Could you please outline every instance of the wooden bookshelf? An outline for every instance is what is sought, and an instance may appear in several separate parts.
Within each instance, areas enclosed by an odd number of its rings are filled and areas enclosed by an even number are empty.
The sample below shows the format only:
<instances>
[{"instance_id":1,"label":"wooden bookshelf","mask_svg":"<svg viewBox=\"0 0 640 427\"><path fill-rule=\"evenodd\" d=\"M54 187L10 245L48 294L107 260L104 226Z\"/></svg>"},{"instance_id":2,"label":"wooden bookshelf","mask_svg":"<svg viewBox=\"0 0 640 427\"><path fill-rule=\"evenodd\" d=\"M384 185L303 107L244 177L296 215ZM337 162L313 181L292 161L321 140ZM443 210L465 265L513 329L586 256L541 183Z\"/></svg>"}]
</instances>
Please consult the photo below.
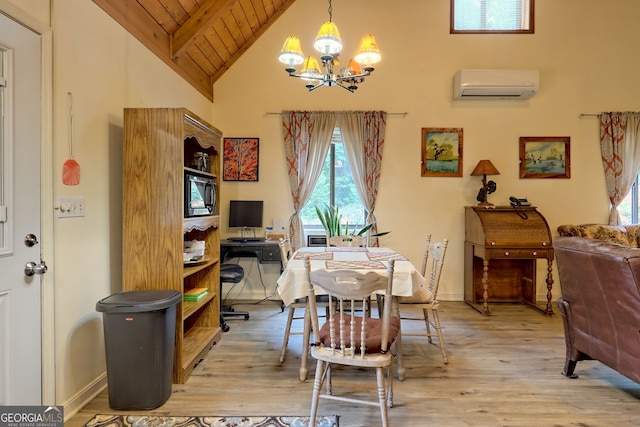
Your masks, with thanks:
<instances>
[{"instance_id":1,"label":"wooden bookshelf","mask_svg":"<svg viewBox=\"0 0 640 427\"><path fill-rule=\"evenodd\" d=\"M215 179L219 191L221 173L221 132L185 108L137 108L124 110L123 189L123 289L169 289L184 293L190 289L203 287L208 289L208 295L198 302L181 301L177 311L173 382L182 384L186 382L195 366L221 337L219 302L220 250L219 209L210 215L185 218L184 211L185 172L195 172L191 165L194 153L203 152L209 154L210 168L209 172L197 171L200 175ZM205 254L201 262L190 264L183 262L183 241L198 240L205 242ZM216 191L216 206L219 206L219 192Z\"/></svg>"}]
</instances>

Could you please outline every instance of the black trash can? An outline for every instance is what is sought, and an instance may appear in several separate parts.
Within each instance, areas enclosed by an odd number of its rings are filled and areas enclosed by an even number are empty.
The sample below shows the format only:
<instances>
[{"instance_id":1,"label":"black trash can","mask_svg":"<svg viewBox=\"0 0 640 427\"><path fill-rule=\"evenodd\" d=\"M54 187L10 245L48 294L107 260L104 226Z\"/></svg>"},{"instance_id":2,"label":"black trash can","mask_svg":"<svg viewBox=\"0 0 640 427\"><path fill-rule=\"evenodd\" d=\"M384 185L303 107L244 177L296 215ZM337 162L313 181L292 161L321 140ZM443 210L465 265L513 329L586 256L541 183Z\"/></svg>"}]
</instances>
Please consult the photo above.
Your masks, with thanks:
<instances>
[{"instance_id":1,"label":"black trash can","mask_svg":"<svg viewBox=\"0 0 640 427\"><path fill-rule=\"evenodd\" d=\"M117 293L101 300L96 305L96 310L103 313L109 402L110 408L116 410L144 410L157 408L165 403L171 395L176 317L176 307L182 296L178 291L164 290L131 290Z\"/></svg>"}]
</instances>

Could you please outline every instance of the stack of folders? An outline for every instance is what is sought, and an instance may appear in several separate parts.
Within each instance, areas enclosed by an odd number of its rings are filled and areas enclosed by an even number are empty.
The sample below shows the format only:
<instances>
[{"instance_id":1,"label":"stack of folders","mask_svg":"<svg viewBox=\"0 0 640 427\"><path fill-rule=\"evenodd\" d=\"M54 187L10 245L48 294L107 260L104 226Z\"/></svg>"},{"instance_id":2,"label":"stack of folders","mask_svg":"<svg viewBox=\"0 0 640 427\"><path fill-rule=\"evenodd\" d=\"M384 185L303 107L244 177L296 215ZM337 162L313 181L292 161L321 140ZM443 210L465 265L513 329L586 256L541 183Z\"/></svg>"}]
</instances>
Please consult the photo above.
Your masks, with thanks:
<instances>
[{"instance_id":1,"label":"stack of folders","mask_svg":"<svg viewBox=\"0 0 640 427\"><path fill-rule=\"evenodd\" d=\"M208 288L192 288L184 293L184 301L191 302L195 302L199 301L205 297L208 293Z\"/></svg>"}]
</instances>

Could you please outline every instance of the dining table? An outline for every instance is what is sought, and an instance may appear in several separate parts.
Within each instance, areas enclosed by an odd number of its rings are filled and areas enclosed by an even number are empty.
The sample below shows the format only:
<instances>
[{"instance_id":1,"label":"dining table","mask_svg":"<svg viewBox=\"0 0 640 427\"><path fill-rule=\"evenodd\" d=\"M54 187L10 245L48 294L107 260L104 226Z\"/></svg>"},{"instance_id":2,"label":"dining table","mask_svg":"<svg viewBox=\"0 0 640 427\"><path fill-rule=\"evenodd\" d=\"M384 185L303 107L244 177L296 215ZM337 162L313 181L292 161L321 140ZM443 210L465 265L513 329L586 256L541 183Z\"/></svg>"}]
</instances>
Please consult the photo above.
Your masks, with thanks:
<instances>
[{"instance_id":1,"label":"dining table","mask_svg":"<svg viewBox=\"0 0 640 427\"><path fill-rule=\"evenodd\" d=\"M384 247L303 247L294 252L277 281L277 289L284 305L288 305L308 296L306 287L304 257L309 256L311 271L324 270L330 271L341 270L352 270L360 273L375 272L387 278L388 260L395 259L392 295L392 315L400 317L399 312L398 297L409 297L425 285L425 279L410 261L402 254L392 249ZM307 301L304 319L303 348L307 350L302 352L300 371L300 380L305 381L307 377L308 350L311 332L309 305ZM405 371L402 361L401 333L396 342L398 377L400 381L404 379ZM324 291L316 287L316 295L323 295Z\"/></svg>"}]
</instances>

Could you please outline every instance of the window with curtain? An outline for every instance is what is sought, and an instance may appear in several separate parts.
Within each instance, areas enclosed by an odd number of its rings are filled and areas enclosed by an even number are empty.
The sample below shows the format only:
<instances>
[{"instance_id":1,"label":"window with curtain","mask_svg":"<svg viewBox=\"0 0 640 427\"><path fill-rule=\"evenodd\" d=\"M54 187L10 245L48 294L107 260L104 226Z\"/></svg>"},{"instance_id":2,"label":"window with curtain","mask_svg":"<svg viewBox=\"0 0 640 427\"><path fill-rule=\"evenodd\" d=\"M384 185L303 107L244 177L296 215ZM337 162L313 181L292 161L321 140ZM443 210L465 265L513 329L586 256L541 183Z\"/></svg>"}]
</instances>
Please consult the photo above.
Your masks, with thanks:
<instances>
[{"instance_id":1,"label":"window with curtain","mask_svg":"<svg viewBox=\"0 0 640 427\"><path fill-rule=\"evenodd\" d=\"M343 224L348 223L350 229L364 227L366 212L357 191L350 166L346 156L343 140L339 127L335 127L333 134L331 145L323 166L322 172L309 201L302 210L302 220L308 234L324 234L324 230L317 216L315 206L337 206L343 219Z\"/></svg>"},{"instance_id":2,"label":"window with curtain","mask_svg":"<svg viewBox=\"0 0 640 427\"><path fill-rule=\"evenodd\" d=\"M609 224L613 225L637 223L638 219L638 190L640 170L640 112L604 112L599 115L600 121L600 146L608 197L610 203Z\"/></svg>"},{"instance_id":3,"label":"window with curtain","mask_svg":"<svg viewBox=\"0 0 640 427\"><path fill-rule=\"evenodd\" d=\"M635 224L639 223L639 218L638 214L639 210L639 193L638 189L640 185L640 175L638 175L630 191L620 204L618 208L619 214L620 214L621 224L625 225L630 224Z\"/></svg>"},{"instance_id":4,"label":"window with curtain","mask_svg":"<svg viewBox=\"0 0 640 427\"><path fill-rule=\"evenodd\" d=\"M451 0L451 15L450 34L463 33L534 33L534 0Z\"/></svg>"}]
</instances>

